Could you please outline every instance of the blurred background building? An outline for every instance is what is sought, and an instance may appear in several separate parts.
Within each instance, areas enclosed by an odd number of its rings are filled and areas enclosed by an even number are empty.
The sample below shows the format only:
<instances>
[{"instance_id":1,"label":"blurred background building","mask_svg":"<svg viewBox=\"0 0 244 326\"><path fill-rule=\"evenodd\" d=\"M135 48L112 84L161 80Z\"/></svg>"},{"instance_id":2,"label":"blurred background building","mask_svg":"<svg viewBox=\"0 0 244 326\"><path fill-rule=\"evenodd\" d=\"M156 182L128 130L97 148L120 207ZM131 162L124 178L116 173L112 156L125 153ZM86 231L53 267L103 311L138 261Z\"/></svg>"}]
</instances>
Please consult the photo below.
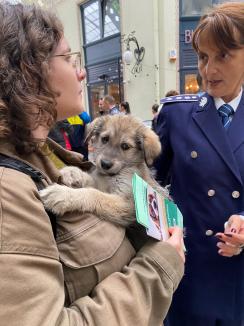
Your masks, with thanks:
<instances>
[{"instance_id":1,"label":"blurred background building","mask_svg":"<svg viewBox=\"0 0 244 326\"><path fill-rule=\"evenodd\" d=\"M81 51L84 65L87 71L87 77L84 98L86 109L93 118L98 115L98 101L106 94L112 95L118 103L125 100L129 102L133 114L138 116L144 120L151 118L151 107L153 103L158 103L168 90L175 89L182 93L197 93L199 89L196 79L197 71L197 58L191 46L192 34L201 16L208 8L218 3L227 2L223 0L35 0L23 0L22 2L34 2L47 7L52 7L61 19L65 28L65 34L70 44L72 51Z\"/></svg>"}]
</instances>

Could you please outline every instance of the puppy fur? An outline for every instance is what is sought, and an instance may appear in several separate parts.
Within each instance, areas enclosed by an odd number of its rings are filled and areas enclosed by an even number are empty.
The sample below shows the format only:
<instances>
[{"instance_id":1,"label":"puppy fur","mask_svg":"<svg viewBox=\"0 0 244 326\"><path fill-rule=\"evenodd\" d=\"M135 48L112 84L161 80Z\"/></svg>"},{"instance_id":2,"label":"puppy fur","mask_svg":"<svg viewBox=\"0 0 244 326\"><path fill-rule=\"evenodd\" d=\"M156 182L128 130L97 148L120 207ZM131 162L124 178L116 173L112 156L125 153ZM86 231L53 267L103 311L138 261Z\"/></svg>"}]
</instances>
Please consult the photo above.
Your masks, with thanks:
<instances>
[{"instance_id":1,"label":"puppy fur","mask_svg":"<svg viewBox=\"0 0 244 326\"><path fill-rule=\"evenodd\" d=\"M95 169L89 174L76 167L66 167L61 170L64 185L53 184L40 192L41 198L46 208L58 215L77 210L83 213L92 213L104 219L125 227L135 221L135 210L132 189L132 177L135 172L141 177L164 197L168 197L168 193L166 189L162 188L153 178L149 167L160 153L161 147L158 137L152 130L147 127L139 120L133 116L121 115L110 116L108 115L96 119L91 123L86 140L91 142L94 149L94 157Z\"/></svg>"}]
</instances>

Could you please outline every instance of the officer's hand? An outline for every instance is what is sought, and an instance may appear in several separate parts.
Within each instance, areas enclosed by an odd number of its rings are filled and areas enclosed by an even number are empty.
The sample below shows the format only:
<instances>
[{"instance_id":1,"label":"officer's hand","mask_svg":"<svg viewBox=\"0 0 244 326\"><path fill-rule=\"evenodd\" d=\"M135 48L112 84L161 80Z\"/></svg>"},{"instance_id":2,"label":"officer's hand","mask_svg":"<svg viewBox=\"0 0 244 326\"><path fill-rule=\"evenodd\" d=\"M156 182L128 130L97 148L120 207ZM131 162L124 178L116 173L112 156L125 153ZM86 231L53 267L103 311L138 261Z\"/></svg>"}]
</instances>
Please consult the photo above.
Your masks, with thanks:
<instances>
[{"instance_id":1,"label":"officer's hand","mask_svg":"<svg viewBox=\"0 0 244 326\"><path fill-rule=\"evenodd\" d=\"M232 215L229 219L227 223L225 223L225 228L224 233L217 233L216 236L222 241L217 243L217 247L219 248L218 253L223 256L230 257L235 256L233 255L238 255L242 252L244 245L244 220L238 215Z\"/></svg>"}]
</instances>

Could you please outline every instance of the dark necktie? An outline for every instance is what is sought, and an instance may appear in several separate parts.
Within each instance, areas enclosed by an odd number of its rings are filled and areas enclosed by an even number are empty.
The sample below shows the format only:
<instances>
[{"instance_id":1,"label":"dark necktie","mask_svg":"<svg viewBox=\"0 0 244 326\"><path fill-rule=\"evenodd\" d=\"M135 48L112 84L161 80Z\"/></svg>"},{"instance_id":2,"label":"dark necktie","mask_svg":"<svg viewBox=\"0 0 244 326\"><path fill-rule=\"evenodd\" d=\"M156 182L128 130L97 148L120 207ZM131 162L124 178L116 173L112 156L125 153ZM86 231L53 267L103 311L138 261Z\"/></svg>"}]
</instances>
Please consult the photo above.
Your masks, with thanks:
<instances>
[{"instance_id":1,"label":"dark necktie","mask_svg":"<svg viewBox=\"0 0 244 326\"><path fill-rule=\"evenodd\" d=\"M223 104L218 110L218 112L221 117L223 126L227 130L229 126L232 119L232 117L231 117L234 113L234 111L232 107L228 104Z\"/></svg>"}]
</instances>

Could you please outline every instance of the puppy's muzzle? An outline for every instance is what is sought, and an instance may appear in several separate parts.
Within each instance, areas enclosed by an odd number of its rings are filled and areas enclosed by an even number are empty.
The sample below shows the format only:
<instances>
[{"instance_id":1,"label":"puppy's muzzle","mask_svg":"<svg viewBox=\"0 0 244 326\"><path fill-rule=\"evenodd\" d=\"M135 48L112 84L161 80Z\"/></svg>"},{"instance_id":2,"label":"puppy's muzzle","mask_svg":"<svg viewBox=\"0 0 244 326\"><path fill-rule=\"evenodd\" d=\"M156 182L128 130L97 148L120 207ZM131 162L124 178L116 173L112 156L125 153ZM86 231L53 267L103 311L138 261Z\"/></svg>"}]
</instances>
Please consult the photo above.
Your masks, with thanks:
<instances>
[{"instance_id":1,"label":"puppy's muzzle","mask_svg":"<svg viewBox=\"0 0 244 326\"><path fill-rule=\"evenodd\" d=\"M105 170L109 170L113 165L114 164L110 161L106 160L101 160L100 164L101 162L101 167Z\"/></svg>"}]
</instances>

